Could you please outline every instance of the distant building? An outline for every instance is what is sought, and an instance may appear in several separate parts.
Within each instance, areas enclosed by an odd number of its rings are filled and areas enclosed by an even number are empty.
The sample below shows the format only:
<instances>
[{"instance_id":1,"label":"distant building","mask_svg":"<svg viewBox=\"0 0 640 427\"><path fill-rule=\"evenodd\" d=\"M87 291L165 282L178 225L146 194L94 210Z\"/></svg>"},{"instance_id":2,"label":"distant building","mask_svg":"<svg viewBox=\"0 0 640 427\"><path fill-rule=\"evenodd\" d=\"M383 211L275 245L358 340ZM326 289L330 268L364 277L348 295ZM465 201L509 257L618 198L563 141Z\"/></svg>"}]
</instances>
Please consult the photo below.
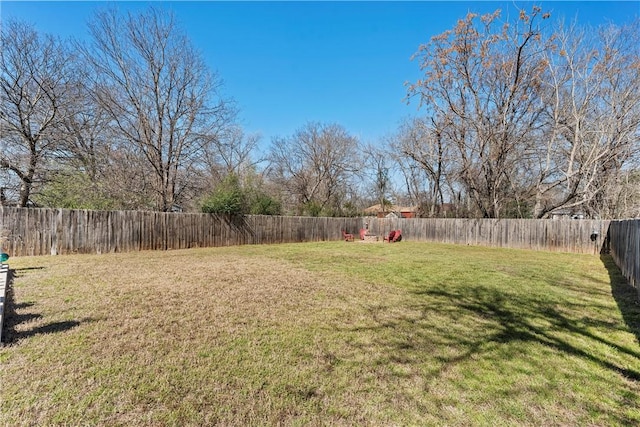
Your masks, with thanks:
<instances>
[{"instance_id":1,"label":"distant building","mask_svg":"<svg viewBox=\"0 0 640 427\"><path fill-rule=\"evenodd\" d=\"M384 207L380 204L377 204L364 209L364 213L368 215L374 215L378 218L392 217L399 218L415 218L417 213L418 207L406 207L394 205Z\"/></svg>"},{"instance_id":2,"label":"distant building","mask_svg":"<svg viewBox=\"0 0 640 427\"><path fill-rule=\"evenodd\" d=\"M570 210L564 210L560 209L562 210L557 210L550 213L551 218L555 220L562 219L584 219L585 217L584 213L578 211L578 212Z\"/></svg>"}]
</instances>

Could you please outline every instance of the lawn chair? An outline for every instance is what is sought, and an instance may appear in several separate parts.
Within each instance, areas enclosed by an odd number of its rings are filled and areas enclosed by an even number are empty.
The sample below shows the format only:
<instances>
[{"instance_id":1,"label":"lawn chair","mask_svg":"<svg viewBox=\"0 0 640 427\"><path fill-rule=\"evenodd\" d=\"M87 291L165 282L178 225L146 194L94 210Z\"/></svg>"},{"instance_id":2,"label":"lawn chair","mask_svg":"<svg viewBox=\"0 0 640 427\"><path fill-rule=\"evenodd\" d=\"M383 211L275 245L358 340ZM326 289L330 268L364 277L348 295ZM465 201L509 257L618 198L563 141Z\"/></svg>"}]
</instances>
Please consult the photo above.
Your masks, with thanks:
<instances>
[{"instance_id":1,"label":"lawn chair","mask_svg":"<svg viewBox=\"0 0 640 427\"><path fill-rule=\"evenodd\" d=\"M359 232L360 240L364 240L368 230L365 228L363 228L359 230Z\"/></svg>"},{"instance_id":2,"label":"lawn chair","mask_svg":"<svg viewBox=\"0 0 640 427\"><path fill-rule=\"evenodd\" d=\"M394 238L395 238L396 231L395 230L391 230L387 238L386 236L384 239L385 243L386 242L392 243Z\"/></svg>"},{"instance_id":3,"label":"lawn chair","mask_svg":"<svg viewBox=\"0 0 640 427\"><path fill-rule=\"evenodd\" d=\"M354 237L353 234L349 233L345 233L347 232L344 230L342 230L343 237L345 241L349 242L353 242L354 241Z\"/></svg>"},{"instance_id":4,"label":"lawn chair","mask_svg":"<svg viewBox=\"0 0 640 427\"><path fill-rule=\"evenodd\" d=\"M398 242L402 240L402 231L403 230L400 229L396 230L392 230L387 237L384 238L384 241L391 243Z\"/></svg>"}]
</instances>

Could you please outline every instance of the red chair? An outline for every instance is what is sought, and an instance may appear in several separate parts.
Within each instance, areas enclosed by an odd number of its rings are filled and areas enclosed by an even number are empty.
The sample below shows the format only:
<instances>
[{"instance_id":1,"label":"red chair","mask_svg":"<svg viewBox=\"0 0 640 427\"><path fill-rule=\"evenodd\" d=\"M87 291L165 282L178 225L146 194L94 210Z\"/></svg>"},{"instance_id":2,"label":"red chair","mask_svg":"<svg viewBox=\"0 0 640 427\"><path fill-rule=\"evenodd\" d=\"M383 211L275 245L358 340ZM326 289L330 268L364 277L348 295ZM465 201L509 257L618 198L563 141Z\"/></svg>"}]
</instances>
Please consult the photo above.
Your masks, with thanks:
<instances>
[{"instance_id":1,"label":"red chair","mask_svg":"<svg viewBox=\"0 0 640 427\"><path fill-rule=\"evenodd\" d=\"M342 230L343 238L348 242L352 242L354 241L354 237L353 234L349 233L346 233L345 230Z\"/></svg>"},{"instance_id":2,"label":"red chair","mask_svg":"<svg viewBox=\"0 0 640 427\"><path fill-rule=\"evenodd\" d=\"M399 229L397 230L393 230L389 233L388 237L385 237L384 240L390 243L398 242L402 240L402 231L403 230Z\"/></svg>"},{"instance_id":3,"label":"red chair","mask_svg":"<svg viewBox=\"0 0 640 427\"><path fill-rule=\"evenodd\" d=\"M359 232L360 240L364 240L368 230L364 228L363 228L359 230Z\"/></svg>"},{"instance_id":4,"label":"red chair","mask_svg":"<svg viewBox=\"0 0 640 427\"><path fill-rule=\"evenodd\" d=\"M388 241L389 243L393 242L394 236L395 238L396 231L394 230L392 230L387 237L384 238L384 241Z\"/></svg>"}]
</instances>

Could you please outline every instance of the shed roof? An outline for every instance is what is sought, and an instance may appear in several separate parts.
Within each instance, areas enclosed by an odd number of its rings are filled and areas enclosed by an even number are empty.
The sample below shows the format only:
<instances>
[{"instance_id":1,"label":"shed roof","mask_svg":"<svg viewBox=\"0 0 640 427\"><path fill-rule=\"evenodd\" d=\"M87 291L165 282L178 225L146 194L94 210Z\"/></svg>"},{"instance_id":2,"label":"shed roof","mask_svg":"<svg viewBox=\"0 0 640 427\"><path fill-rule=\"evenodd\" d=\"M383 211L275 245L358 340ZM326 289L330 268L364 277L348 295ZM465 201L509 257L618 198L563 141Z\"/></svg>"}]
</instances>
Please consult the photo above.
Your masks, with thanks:
<instances>
[{"instance_id":1,"label":"shed roof","mask_svg":"<svg viewBox=\"0 0 640 427\"><path fill-rule=\"evenodd\" d=\"M377 204L364 209L365 214L366 213L391 212L417 212L417 207L412 207L393 205L384 207L384 210L381 204Z\"/></svg>"}]
</instances>

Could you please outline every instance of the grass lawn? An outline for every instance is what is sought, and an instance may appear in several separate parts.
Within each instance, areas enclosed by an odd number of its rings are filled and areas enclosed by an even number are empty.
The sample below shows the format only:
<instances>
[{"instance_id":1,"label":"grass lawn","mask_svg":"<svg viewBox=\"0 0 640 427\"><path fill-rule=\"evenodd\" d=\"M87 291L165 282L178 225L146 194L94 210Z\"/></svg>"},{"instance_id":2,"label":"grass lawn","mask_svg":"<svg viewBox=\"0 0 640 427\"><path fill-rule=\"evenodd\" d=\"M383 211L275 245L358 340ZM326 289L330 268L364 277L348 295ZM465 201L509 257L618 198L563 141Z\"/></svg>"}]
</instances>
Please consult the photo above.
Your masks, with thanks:
<instances>
[{"instance_id":1,"label":"grass lawn","mask_svg":"<svg viewBox=\"0 0 640 427\"><path fill-rule=\"evenodd\" d=\"M394 245L340 242L219 248L121 254L12 258L9 265L14 272L11 310L4 326L8 344L0 348L0 425L119 425L126 426L281 425L536 425L639 425L640 419L640 307L609 257L442 245L405 241Z\"/></svg>"}]
</instances>

